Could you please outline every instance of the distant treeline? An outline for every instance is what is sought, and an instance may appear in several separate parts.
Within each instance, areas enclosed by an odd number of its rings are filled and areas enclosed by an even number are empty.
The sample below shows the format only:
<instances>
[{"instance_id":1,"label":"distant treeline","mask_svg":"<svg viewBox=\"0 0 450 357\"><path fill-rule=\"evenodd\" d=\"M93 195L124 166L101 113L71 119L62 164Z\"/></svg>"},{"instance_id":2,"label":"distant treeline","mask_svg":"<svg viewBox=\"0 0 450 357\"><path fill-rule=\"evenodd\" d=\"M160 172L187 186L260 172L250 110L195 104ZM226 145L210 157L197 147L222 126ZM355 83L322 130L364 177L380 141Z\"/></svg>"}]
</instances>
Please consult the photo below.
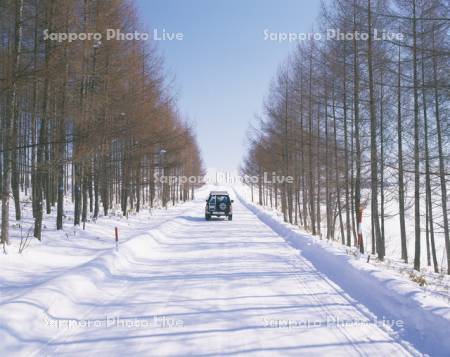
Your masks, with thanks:
<instances>
[{"instance_id":1,"label":"distant treeline","mask_svg":"<svg viewBox=\"0 0 450 357\"><path fill-rule=\"evenodd\" d=\"M21 220L21 194L31 197L34 220L34 237L41 239L43 212L50 213L55 207L57 211L56 224L58 229L63 229L64 197L69 195L74 203L74 224L79 225L91 216L95 219L101 213L106 215L112 207L119 204L124 215L131 209L138 211L145 205L152 206L155 202L166 203L192 198L194 186L188 183L174 185L155 183L154 173L176 176L201 175L203 171L201 159L194 132L178 112L175 101L163 73L162 62L151 42L88 39L73 41L56 41L48 38L51 33L104 33L109 29L118 29L123 32L134 32L138 27L138 20L132 0L0 0L0 115L1 135L0 184L2 195L1 242L7 244L9 239L8 225L9 197L14 199L16 220Z\"/></svg>"},{"instance_id":2,"label":"distant treeline","mask_svg":"<svg viewBox=\"0 0 450 357\"><path fill-rule=\"evenodd\" d=\"M304 41L280 68L267 97L263 116L249 134L249 152L242 166L242 174L261 175L266 171L295 177L294 184L264 184L261 180L257 187L259 204L280 207L286 221L301 225L315 234L322 234L328 239L340 238L343 244L364 250L363 241L358 240L358 216L363 208L371 214L372 235L369 239L372 252L382 260L385 256L386 219L391 214L398 215L402 259L407 262L413 256L415 269L419 270L421 251L426 243L428 265L438 272L443 252L436 252L437 239L445 241L447 262L441 263L450 271L449 213L447 190L450 178L450 3L443 0L334 0L322 6L320 19L313 29L325 33L331 28L350 35L340 40ZM407 222L414 223L415 252L407 252ZM373 38L375 29L385 38ZM359 33L365 36L350 36Z\"/></svg>"}]
</instances>

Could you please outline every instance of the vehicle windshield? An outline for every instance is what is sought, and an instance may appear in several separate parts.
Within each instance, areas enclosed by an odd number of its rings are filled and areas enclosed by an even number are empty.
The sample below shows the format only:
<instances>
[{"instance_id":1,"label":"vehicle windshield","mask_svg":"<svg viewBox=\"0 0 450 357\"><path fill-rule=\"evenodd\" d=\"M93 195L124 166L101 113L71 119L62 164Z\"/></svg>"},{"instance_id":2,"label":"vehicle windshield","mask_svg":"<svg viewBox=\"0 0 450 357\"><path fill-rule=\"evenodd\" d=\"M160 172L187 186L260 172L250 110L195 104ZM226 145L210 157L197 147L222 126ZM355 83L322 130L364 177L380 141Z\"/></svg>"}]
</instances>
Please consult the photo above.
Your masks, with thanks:
<instances>
[{"instance_id":1,"label":"vehicle windshield","mask_svg":"<svg viewBox=\"0 0 450 357\"><path fill-rule=\"evenodd\" d=\"M223 195L218 195L216 196L211 196L210 200L209 201L210 204L216 204L217 201L217 204L226 203L224 204L229 204L230 202L229 196Z\"/></svg>"}]
</instances>

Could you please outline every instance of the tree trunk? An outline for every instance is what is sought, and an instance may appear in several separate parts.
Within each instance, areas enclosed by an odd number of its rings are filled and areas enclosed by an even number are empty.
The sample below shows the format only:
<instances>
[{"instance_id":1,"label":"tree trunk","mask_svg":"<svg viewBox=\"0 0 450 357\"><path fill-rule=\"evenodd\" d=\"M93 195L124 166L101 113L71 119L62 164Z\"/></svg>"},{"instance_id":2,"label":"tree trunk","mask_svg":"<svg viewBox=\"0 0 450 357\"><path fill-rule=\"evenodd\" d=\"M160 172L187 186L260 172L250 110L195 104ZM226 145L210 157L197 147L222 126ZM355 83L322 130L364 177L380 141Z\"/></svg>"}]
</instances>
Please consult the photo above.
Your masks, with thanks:
<instances>
[{"instance_id":1,"label":"tree trunk","mask_svg":"<svg viewBox=\"0 0 450 357\"><path fill-rule=\"evenodd\" d=\"M398 54L398 58L397 95L397 135L398 157L398 190L399 212L401 243L401 257L405 263L408 263L408 259L406 235L405 214L405 198L404 181L403 158L402 138L403 134L402 129L402 112L401 89L401 50L399 45Z\"/></svg>"},{"instance_id":2,"label":"tree trunk","mask_svg":"<svg viewBox=\"0 0 450 357\"><path fill-rule=\"evenodd\" d=\"M370 121L371 151L371 188L372 192L371 196L372 200L372 219L374 226L374 232L377 249L378 259L383 260L384 259L385 251L383 243L381 240L381 233L378 209L378 168L377 145L377 123L375 103L374 84L373 75L372 32L373 30L372 23L371 0L368 0L368 48L367 52L368 62L369 88Z\"/></svg>"},{"instance_id":3,"label":"tree trunk","mask_svg":"<svg viewBox=\"0 0 450 357\"><path fill-rule=\"evenodd\" d=\"M415 246L414 269L420 271L421 240L420 213L420 171L419 138L419 129L420 131L419 119L418 84L417 65L417 54L416 15L416 0L413 0L413 17L412 21L413 31L413 82L414 106L414 199L415 235Z\"/></svg>"}]
</instances>

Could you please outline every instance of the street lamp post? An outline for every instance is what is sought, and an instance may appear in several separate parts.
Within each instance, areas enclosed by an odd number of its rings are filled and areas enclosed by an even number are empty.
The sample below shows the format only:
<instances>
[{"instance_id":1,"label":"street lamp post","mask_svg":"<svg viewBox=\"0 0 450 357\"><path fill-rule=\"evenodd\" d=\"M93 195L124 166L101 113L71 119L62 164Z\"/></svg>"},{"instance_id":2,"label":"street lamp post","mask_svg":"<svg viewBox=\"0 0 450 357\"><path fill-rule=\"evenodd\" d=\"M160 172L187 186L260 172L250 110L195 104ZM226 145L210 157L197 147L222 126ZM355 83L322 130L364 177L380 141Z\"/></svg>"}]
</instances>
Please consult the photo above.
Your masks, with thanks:
<instances>
[{"instance_id":1,"label":"street lamp post","mask_svg":"<svg viewBox=\"0 0 450 357\"><path fill-rule=\"evenodd\" d=\"M166 149L160 148L158 155L159 155L159 174L160 180L164 177L163 157L166 153L168 151L164 150ZM163 206L167 208L166 206L165 193L164 180L162 181L160 181L160 192L161 199Z\"/></svg>"}]
</instances>

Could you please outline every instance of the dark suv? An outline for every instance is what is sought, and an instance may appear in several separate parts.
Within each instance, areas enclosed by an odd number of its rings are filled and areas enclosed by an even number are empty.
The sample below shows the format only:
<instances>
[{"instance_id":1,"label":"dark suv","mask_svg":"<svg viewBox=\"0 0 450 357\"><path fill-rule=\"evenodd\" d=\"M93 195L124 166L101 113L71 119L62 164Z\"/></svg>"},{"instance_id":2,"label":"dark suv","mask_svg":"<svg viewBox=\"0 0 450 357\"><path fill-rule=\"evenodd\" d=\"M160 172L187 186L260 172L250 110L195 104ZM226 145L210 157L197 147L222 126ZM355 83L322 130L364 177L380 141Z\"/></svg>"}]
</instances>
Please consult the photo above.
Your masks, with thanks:
<instances>
[{"instance_id":1,"label":"dark suv","mask_svg":"<svg viewBox=\"0 0 450 357\"><path fill-rule=\"evenodd\" d=\"M211 191L207 200L206 199L205 214L205 219L210 220L212 216L224 216L228 217L228 220L232 220L232 206L233 200L230 199L228 192L224 191Z\"/></svg>"}]
</instances>

